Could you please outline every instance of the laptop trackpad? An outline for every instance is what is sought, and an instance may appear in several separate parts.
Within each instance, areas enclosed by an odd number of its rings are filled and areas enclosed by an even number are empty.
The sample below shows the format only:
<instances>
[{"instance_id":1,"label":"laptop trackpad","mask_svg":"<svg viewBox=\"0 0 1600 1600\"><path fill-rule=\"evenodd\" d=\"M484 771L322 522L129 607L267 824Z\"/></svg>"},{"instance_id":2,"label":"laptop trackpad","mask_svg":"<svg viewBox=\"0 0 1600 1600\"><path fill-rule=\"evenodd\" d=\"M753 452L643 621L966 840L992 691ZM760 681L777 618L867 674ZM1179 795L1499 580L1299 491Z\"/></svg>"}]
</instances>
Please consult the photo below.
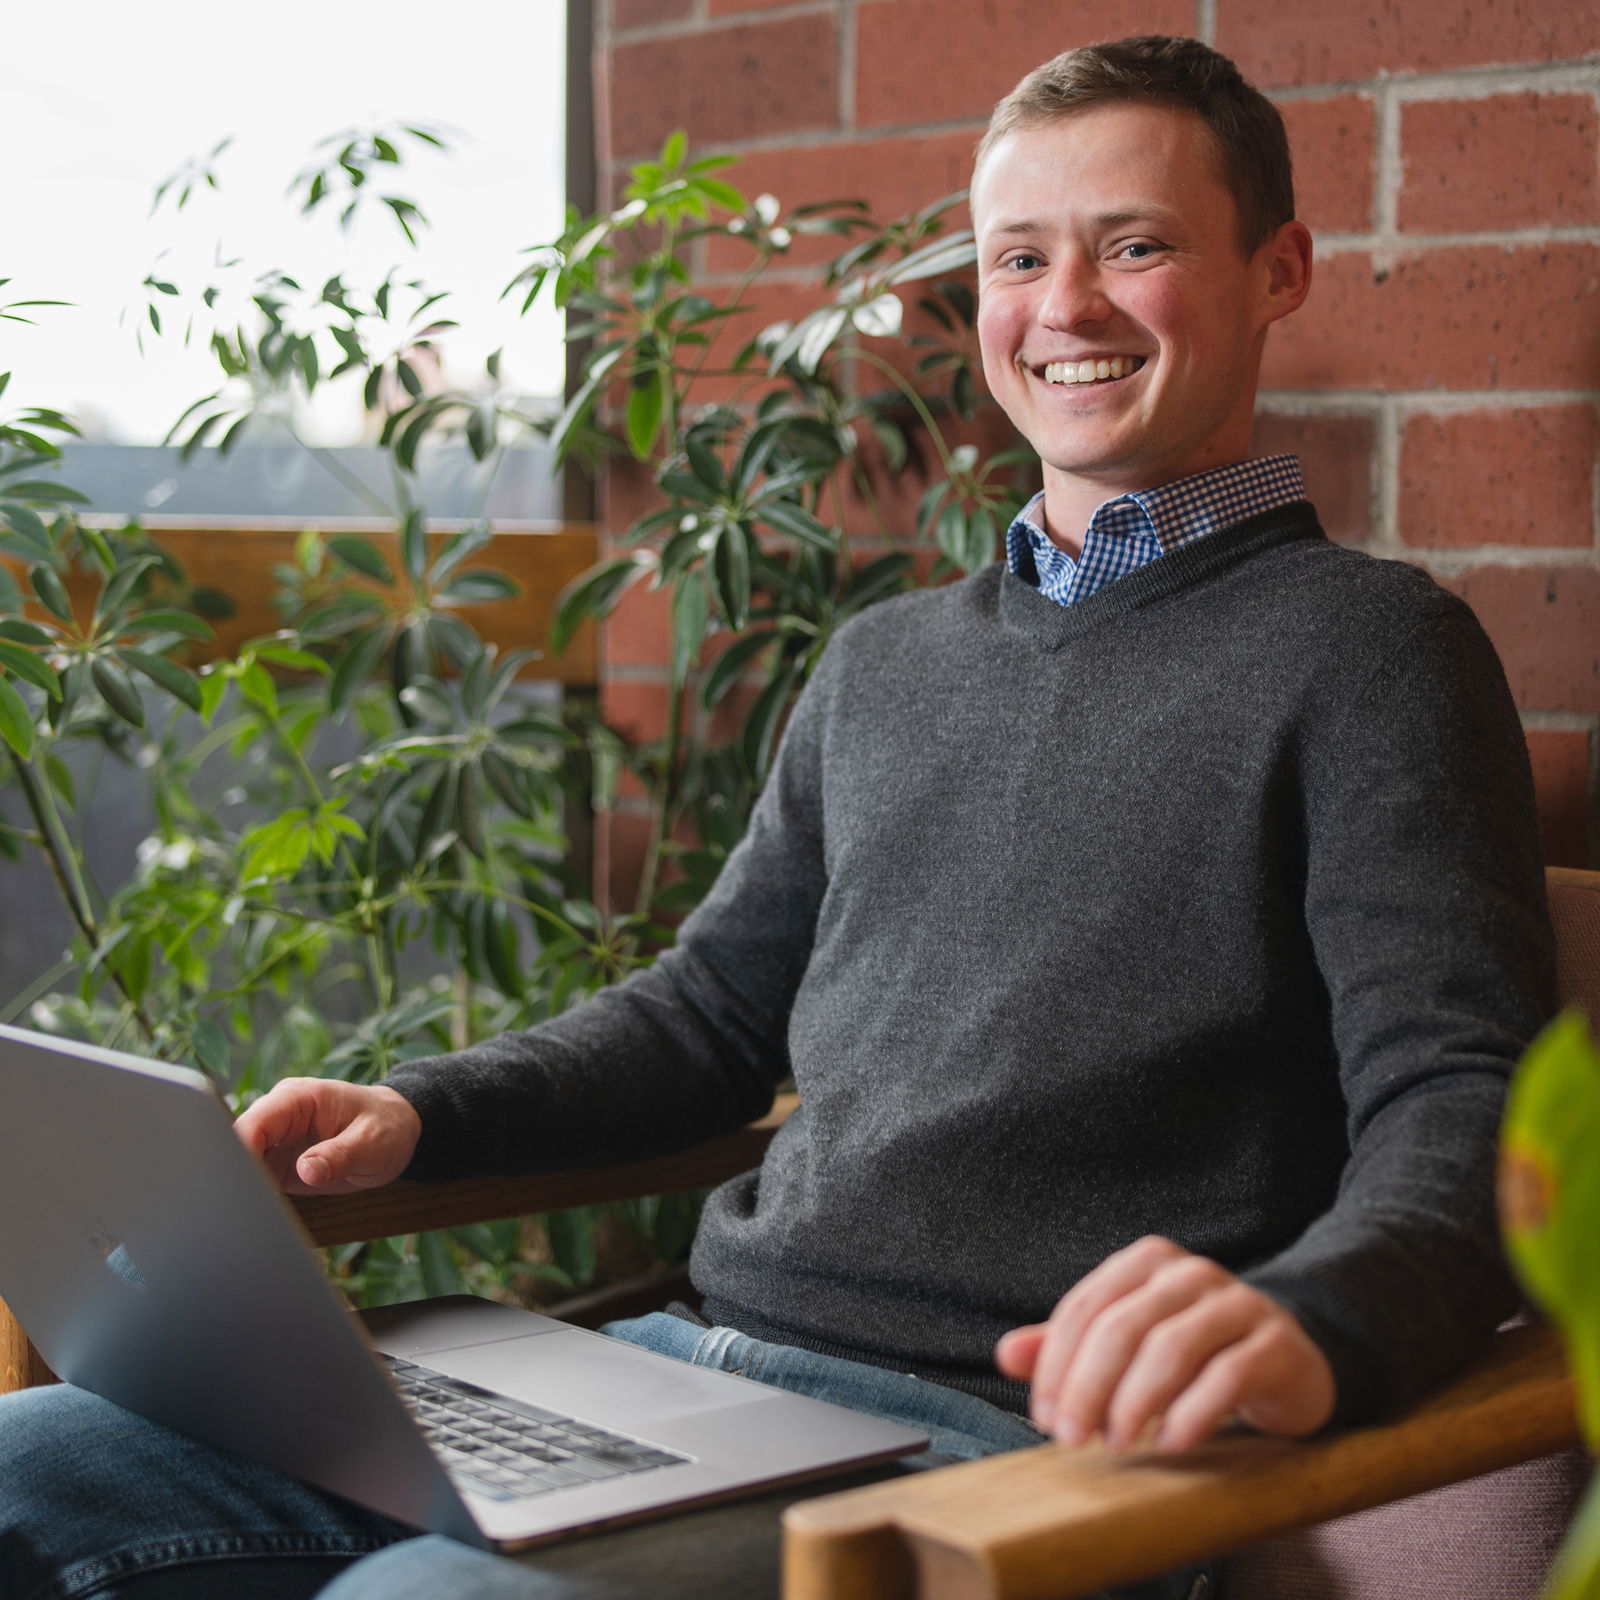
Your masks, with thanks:
<instances>
[{"instance_id":1,"label":"laptop trackpad","mask_svg":"<svg viewBox=\"0 0 1600 1600\"><path fill-rule=\"evenodd\" d=\"M703 1369L582 1330L564 1327L558 1331L458 1349L434 1351L425 1358L429 1366L499 1392L600 1424L631 1431L685 1415L746 1403L759 1404L782 1398L781 1392L755 1383L731 1381L728 1374Z\"/></svg>"}]
</instances>

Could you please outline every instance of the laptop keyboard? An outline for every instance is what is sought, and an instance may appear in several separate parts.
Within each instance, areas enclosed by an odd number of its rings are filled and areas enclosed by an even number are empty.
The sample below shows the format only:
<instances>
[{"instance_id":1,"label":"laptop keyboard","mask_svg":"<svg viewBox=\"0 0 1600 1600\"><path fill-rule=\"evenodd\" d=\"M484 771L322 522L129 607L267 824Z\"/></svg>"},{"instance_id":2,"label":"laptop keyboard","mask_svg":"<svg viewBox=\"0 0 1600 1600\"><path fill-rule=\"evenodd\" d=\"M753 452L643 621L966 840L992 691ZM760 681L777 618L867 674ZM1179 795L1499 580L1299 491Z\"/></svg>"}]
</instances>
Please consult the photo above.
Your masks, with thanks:
<instances>
[{"instance_id":1,"label":"laptop keyboard","mask_svg":"<svg viewBox=\"0 0 1600 1600\"><path fill-rule=\"evenodd\" d=\"M477 1493L498 1500L518 1499L683 1463L688 1458L393 1357L382 1356L407 1405L453 1480Z\"/></svg>"}]
</instances>

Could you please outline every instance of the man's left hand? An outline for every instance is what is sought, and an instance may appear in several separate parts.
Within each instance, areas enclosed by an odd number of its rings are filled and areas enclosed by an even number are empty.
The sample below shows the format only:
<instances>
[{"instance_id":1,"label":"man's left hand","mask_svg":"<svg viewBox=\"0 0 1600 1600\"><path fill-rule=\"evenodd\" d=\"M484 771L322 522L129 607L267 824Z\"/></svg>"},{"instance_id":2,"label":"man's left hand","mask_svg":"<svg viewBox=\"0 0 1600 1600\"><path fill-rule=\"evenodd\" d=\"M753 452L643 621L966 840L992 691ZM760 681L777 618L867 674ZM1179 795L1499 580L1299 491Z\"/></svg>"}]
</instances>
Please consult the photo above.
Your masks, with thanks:
<instances>
[{"instance_id":1,"label":"man's left hand","mask_svg":"<svg viewBox=\"0 0 1600 1600\"><path fill-rule=\"evenodd\" d=\"M1007 1376L1031 1381L1031 1415L1036 1425L1075 1446L1101 1432L1112 1449L1132 1449L1154 1424L1154 1448L1179 1452L1203 1441L1233 1414L1263 1432L1296 1436L1313 1433L1331 1418L1336 1400L1334 1376L1326 1358L1290 1311L1214 1263L1161 1238L1146 1237L1111 1256L1063 1297L1047 1322L1013 1329L997 1344L996 1363Z\"/></svg>"}]
</instances>

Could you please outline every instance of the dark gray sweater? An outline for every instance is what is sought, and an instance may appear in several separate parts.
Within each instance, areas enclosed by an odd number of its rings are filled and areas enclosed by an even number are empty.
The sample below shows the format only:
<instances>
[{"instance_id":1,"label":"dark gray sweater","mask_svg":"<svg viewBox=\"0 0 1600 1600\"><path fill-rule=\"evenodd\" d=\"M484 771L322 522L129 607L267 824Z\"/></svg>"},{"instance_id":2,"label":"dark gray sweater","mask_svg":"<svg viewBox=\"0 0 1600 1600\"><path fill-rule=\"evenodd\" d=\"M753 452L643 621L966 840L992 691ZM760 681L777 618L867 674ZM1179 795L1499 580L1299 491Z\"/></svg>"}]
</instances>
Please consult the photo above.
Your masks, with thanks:
<instances>
[{"instance_id":1,"label":"dark gray sweater","mask_svg":"<svg viewBox=\"0 0 1600 1600\"><path fill-rule=\"evenodd\" d=\"M999 569L877 606L840 631L800 700L745 842L657 966L541 1028L395 1071L424 1122L413 1178L552 1169L666 1152L756 1117L791 1070L803 1101L758 1170L721 1187L708 1202L691 1268L712 1318L751 1334L922 1374L1020 1409L1023 1390L994 1373L990 1350L1005 1328L1043 1318L1064 1291L1115 1248L1153 1232L1220 1261L1292 1307L1334 1361L1344 1421L1406 1399L1465 1359L1515 1300L1496 1240L1491 1169L1505 1074L1553 1005L1552 954L1524 743L1497 659L1469 611L1415 570L1330 545L1305 504L1255 518L1160 559L1070 609Z\"/></svg>"}]
</instances>

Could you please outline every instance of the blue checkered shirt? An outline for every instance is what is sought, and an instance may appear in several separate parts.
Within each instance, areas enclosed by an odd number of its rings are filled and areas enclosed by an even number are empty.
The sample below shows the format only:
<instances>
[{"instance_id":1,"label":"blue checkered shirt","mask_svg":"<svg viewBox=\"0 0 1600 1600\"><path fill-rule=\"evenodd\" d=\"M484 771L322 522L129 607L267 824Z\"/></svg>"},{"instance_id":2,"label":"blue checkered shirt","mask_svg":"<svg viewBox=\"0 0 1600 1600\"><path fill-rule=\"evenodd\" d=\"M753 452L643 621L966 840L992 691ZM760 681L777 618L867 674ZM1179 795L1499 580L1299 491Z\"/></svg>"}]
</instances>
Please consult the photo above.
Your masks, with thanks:
<instances>
[{"instance_id":1,"label":"blue checkered shirt","mask_svg":"<svg viewBox=\"0 0 1600 1600\"><path fill-rule=\"evenodd\" d=\"M1108 500L1095 509L1078 560L1052 544L1035 518L1042 518L1043 493L1026 505L1008 528L1006 540L1008 570L1061 605L1081 601L1121 577L1208 534L1248 518L1306 498L1297 455L1288 454L1256 458Z\"/></svg>"}]
</instances>

